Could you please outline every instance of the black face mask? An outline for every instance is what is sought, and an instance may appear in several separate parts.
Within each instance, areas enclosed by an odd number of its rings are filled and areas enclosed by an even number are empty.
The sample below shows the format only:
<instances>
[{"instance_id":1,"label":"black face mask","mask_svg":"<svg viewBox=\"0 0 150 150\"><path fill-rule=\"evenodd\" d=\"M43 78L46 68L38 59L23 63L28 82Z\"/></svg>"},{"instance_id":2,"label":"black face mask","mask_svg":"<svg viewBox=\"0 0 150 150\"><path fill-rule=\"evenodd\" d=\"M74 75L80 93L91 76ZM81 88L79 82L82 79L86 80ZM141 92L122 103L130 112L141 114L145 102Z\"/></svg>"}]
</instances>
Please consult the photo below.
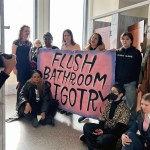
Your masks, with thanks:
<instances>
[{"instance_id":1,"label":"black face mask","mask_svg":"<svg viewBox=\"0 0 150 150\"><path fill-rule=\"evenodd\" d=\"M109 101L110 100L114 100L113 101L117 99L118 97L119 96L113 93L110 93L108 96Z\"/></svg>"}]
</instances>

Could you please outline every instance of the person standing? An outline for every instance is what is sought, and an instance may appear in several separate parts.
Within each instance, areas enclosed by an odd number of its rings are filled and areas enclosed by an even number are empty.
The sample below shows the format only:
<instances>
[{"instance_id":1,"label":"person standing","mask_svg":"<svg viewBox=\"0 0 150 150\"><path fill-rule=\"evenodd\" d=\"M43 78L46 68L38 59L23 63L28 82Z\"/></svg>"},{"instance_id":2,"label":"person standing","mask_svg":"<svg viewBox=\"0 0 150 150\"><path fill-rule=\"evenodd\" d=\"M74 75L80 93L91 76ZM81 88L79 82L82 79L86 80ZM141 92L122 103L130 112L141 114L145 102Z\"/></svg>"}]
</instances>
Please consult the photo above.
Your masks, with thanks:
<instances>
[{"instance_id":1,"label":"person standing","mask_svg":"<svg viewBox=\"0 0 150 150\"><path fill-rule=\"evenodd\" d=\"M30 62L31 70L33 70L37 69L37 60L40 47L41 49L42 47L42 41L41 43L40 39L35 39L34 44L35 45L31 48L30 53Z\"/></svg>"},{"instance_id":2,"label":"person standing","mask_svg":"<svg viewBox=\"0 0 150 150\"><path fill-rule=\"evenodd\" d=\"M85 46L84 50L101 50L99 51L104 50L105 50L105 44L103 43L101 35L98 33L93 33L88 41L87 45Z\"/></svg>"},{"instance_id":3,"label":"person standing","mask_svg":"<svg viewBox=\"0 0 150 150\"><path fill-rule=\"evenodd\" d=\"M95 50L98 51L96 50L101 51L105 50L105 44L103 43L101 35L98 33L93 33L89 39L88 42L85 47L84 50L91 50L91 51ZM86 120L84 119L88 119L84 116L80 116L82 117L79 117L78 122L80 123L84 121Z\"/></svg>"},{"instance_id":4,"label":"person standing","mask_svg":"<svg viewBox=\"0 0 150 150\"><path fill-rule=\"evenodd\" d=\"M29 40L30 31L30 27L26 25L24 25L20 28L18 38L15 40L14 41L12 47L12 54L15 54L16 56L16 61L17 61L16 65L13 70L13 71L17 78L18 84L16 88L17 90L17 102L18 104L18 99L19 93L21 89L25 83L30 77L30 67L29 54L32 44Z\"/></svg>"},{"instance_id":5,"label":"person standing","mask_svg":"<svg viewBox=\"0 0 150 150\"><path fill-rule=\"evenodd\" d=\"M72 31L70 29L66 29L65 31L64 29L63 36L63 42L62 40L63 43L61 49L62 50L81 50L80 47L80 45L76 43L75 42L74 40Z\"/></svg>"},{"instance_id":6,"label":"person standing","mask_svg":"<svg viewBox=\"0 0 150 150\"><path fill-rule=\"evenodd\" d=\"M126 93L125 95L127 104L131 111L131 117L130 121L134 120L136 117L137 98L137 88L139 76L140 71L141 67L142 57L140 51L133 46L133 36L132 34L128 32L124 32L120 37L120 39L122 46L119 50L116 51L116 65L115 78L116 82L122 84L124 87L126 91Z\"/></svg>"},{"instance_id":7,"label":"person standing","mask_svg":"<svg viewBox=\"0 0 150 150\"><path fill-rule=\"evenodd\" d=\"M54 49L60 49L58 47L53 45L52 42L53 44L53 37L51 33L48 32L44 34L43 38L44 42L44 46L42 47L49 49L49 50Z\"/></svg>"}]
</instances>

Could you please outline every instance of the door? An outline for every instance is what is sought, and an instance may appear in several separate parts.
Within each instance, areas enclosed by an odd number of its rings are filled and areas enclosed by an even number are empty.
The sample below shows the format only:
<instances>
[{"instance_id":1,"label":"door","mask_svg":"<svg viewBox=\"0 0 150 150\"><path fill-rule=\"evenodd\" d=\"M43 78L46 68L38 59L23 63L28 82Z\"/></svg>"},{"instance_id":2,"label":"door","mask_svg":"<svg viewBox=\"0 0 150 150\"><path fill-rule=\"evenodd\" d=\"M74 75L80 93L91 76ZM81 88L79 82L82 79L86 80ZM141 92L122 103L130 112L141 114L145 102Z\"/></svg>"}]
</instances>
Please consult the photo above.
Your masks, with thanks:
<instances>
[{"instance_id":1,"label":"door","mask_svg":"<svg viewBox=\"0 0 150 150\"><path fill-rule=\"evenodd\" d=\"M134 46L141 51L140 43L143 42L144 38L144 20L141 21L128 27L128 32L129 30L130 34L131 32L134 38L133 42L133 46Z\"/></svg>"},{"instance_id":2,"label":"door","mask_svg":"<svg viewBox=\"0 0 150 150\"><path fill-rule=\"evenodd\" d=\"M0 90L0 98L1 96L0 101L0 149L3 150L6 148L4 146L5 142L5 133L4 124L5 126L4 118L5 120L4 108L5 104L4 106L4 88L3 88L1 89ZM4 50L4 14L3 7L4 9L3 5L4 7L3 2L3 0L0 0L0 51Z\"/></svg>"},{"instance_id":3,"label":"door","mask_svg":"<svg viewBox=\"0 0 150 150\"><path fill-rule=\"evenodd\" d=\"M130 34L131 32L134 38L133 42L133 46L134 46L141 51L140 43L143 42L144 38L144 21L145 20L141 21L128 27L128 32L129 30ZM140 101L142 96L142 92L138 92L137 105L137 111L140 110Z\"/></svg>"},{"instance_id":4,"label":"door","mask_svg":"<svg viewBox=\"0 0 150 150\"><path fill-rule=\"evenodd\" d=\"M104 45L105 43L105 48L108 49L110 49L110 42L111 30L111 26L107 26L109 27L98 28L94 30L94 33L99 33L102 37Z\"/></svg>"}]
</instances>

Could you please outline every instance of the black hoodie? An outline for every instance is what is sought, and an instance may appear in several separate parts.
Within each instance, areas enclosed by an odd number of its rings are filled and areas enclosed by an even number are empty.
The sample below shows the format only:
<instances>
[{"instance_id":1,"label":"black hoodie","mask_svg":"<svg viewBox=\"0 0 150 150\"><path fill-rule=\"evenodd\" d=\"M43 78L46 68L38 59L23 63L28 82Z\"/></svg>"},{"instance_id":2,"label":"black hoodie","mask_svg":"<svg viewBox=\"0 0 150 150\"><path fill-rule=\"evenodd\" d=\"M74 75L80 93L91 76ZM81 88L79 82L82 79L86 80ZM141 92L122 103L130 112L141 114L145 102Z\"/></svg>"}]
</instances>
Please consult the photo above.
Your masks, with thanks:
<instances>
[{"instance_id":1,"label":"black hoodie","mask_svg":"<svg viewBox=\"0 0 150 150\"><path fill-rule=\"evenodd\" d=\"M136 47L131 46L131 47L126 49L124 48L119 48L121 49L117 50L116 55L116 71L115 75L116 77L116 81L122 84L126 84L134 81L138 81L141 65L142 57L140 51L135 48Z\"/></svg>"}]
</instances>

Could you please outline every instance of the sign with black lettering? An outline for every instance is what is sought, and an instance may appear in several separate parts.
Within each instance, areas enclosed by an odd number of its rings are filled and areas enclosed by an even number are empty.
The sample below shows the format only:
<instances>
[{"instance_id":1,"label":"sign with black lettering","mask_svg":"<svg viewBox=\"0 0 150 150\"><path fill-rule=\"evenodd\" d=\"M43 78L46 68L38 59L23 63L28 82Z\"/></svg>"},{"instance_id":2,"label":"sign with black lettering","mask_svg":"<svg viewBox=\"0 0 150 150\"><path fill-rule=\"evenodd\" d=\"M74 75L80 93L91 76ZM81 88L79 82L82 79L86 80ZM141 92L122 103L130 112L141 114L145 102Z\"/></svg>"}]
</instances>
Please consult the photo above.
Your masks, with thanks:
<instances>
[{"instance_id":1,"label":"sign with black lettering","mask_svg":"<svg viewBox=\"0 0 150 150\"><path fill-rule=\"evenodd\" d=\"M110 90L115 81L115 67L116 55L115 51L108 51L110 50L102 51L77 51L49 50L44 48L40 50L38 57L38 69L42 71L45 80L47 80L51 85L51 89L52 95L54 99L59 100L60 106L63 109L80 115L93 118L97 118L100 114L104 108L107 98L107 96L110 92Z\"/></svg>"}]
</instances>

